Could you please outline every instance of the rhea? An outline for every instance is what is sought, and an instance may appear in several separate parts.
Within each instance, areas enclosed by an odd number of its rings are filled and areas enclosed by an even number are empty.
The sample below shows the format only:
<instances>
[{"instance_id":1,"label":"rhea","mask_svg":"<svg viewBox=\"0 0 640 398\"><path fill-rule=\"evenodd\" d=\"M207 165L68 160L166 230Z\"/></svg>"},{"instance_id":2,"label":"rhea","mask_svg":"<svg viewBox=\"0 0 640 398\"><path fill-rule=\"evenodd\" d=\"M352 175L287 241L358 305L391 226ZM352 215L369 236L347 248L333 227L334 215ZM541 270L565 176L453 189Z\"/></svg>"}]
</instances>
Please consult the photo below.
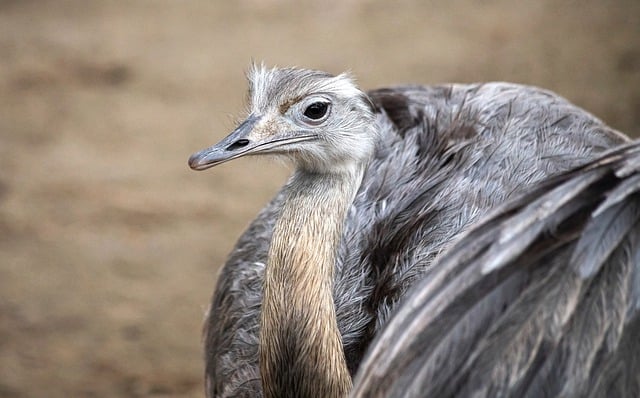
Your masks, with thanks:
<instances>
[{"instance_id":1,"label":"rhea","mask_svg":"<svg viewBox=\"0 0 640 398\"><path fill-rule=\"evenodd\" d=\"M296 171L274 200L262 211L239 240L218 281L206 327L207 392L209 396L326 397L346 397L365 353L396 311L413 285L429 279L441 256L479 219L540 181L583 164L609 148L627 142L627 138L555 94L535 88L502 83L468 85L408 86L362 92L348 74L334 76L320 71L254 66L249 72L249 114L233 133L217 144L191 156L189 166L199 171L246 155L273 155L292 161Z\"/></svg>"}]
</instances>

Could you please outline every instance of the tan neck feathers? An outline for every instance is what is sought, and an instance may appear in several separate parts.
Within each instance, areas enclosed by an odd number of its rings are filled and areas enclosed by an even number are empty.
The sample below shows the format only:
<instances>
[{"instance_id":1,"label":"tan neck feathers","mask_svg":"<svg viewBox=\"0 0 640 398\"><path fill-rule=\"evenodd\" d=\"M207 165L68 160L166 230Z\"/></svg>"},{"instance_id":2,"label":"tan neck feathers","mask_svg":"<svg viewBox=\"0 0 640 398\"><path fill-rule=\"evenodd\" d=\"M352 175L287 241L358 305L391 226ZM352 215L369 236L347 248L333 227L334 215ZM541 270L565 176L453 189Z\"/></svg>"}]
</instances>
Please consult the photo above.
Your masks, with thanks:
<instances>
[{"instance_id":1,"label":"tan neck feathers","mask_svg":"<svg viewBox=\"0 0 640 398\"><path fill-rule=\"evenodd\" d=\"M260 367L265 397L282 397L286 396L307 397L346 397L351 389L351 378L347 368L337 323L333 298L333 284L335 255L342 232L346 212L352 201L361 179L361 172L351 174L327 175L298 173L288 185L287 198L274 229L265 276L260 338Z\"/></svg>"}]
</instances>

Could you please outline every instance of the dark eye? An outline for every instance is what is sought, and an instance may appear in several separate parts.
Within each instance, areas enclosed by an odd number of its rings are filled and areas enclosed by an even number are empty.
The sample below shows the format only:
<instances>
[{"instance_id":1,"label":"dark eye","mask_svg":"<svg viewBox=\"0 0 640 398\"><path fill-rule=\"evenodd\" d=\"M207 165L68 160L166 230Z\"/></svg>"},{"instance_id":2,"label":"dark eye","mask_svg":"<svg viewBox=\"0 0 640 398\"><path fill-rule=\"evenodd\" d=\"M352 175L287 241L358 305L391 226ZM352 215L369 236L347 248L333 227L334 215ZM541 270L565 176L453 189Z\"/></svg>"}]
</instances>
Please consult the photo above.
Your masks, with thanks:
<instances>
[{"instance_id":1,"label":"dark eye","mask_svg":"<svg viewBox=\"0 0 640 398\"><path fill-rule=\"evenodd\" d=\"M325 102L315 102L310 105L306 108L303 115L312 120L318 120L325 116L329 108L329 104Z\"/></svg>"}]
</instances>

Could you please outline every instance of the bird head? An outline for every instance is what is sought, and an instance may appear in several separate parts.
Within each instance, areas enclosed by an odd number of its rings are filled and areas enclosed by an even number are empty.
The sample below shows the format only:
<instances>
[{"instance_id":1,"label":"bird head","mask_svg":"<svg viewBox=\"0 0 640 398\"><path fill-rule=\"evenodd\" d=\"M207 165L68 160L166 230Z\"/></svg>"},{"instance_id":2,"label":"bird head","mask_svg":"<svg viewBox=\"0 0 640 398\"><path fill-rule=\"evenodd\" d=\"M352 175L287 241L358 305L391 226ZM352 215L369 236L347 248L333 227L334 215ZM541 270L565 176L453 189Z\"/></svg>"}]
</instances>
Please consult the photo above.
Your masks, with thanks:
<instances>
[{"instance_id":1,"label":"bird head","mask_svg":"<svg viewBox=\"0 0 640 398\"><path fill-rule=\"evenodd\" d=\"M202 170L242 156L269 154L290 159L297 168L315 172L333 172L366 162L373 152L377 136L373 108L366 94L359 89L348 74L332 75L319 71L291 68L272 68L253 65L248 73L249 87L249 116L230 134L220 142L191 156L188 165L195 170Z\"/></svg>"}]
</instances>

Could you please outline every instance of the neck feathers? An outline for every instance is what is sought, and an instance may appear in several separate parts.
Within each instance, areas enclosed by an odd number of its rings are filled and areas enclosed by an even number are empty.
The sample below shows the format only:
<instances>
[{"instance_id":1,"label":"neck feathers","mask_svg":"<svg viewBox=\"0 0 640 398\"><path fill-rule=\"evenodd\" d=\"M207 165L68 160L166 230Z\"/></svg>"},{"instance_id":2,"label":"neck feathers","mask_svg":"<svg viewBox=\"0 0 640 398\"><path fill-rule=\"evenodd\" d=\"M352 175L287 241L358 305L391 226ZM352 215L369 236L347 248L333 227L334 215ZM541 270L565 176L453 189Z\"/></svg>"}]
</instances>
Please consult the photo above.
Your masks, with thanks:
<instances>
[{"instance_id":1,"label":"neck feathers","mask_svg":"<svg viewBox=\"0 0 640 398\"><path fill-rule=\"evenodd\" d=\"M298 171L287 186L287 197L273 232L264 282L264 298L261 317L260 346L260 367L265 397L346 397L351 389L351 379L346 365L340 333L338 329L333 298L333 281L336 249L342 233L344 219L362 178L362 170L337 174L316 174Z\"/></svg>"}]
</instances>

